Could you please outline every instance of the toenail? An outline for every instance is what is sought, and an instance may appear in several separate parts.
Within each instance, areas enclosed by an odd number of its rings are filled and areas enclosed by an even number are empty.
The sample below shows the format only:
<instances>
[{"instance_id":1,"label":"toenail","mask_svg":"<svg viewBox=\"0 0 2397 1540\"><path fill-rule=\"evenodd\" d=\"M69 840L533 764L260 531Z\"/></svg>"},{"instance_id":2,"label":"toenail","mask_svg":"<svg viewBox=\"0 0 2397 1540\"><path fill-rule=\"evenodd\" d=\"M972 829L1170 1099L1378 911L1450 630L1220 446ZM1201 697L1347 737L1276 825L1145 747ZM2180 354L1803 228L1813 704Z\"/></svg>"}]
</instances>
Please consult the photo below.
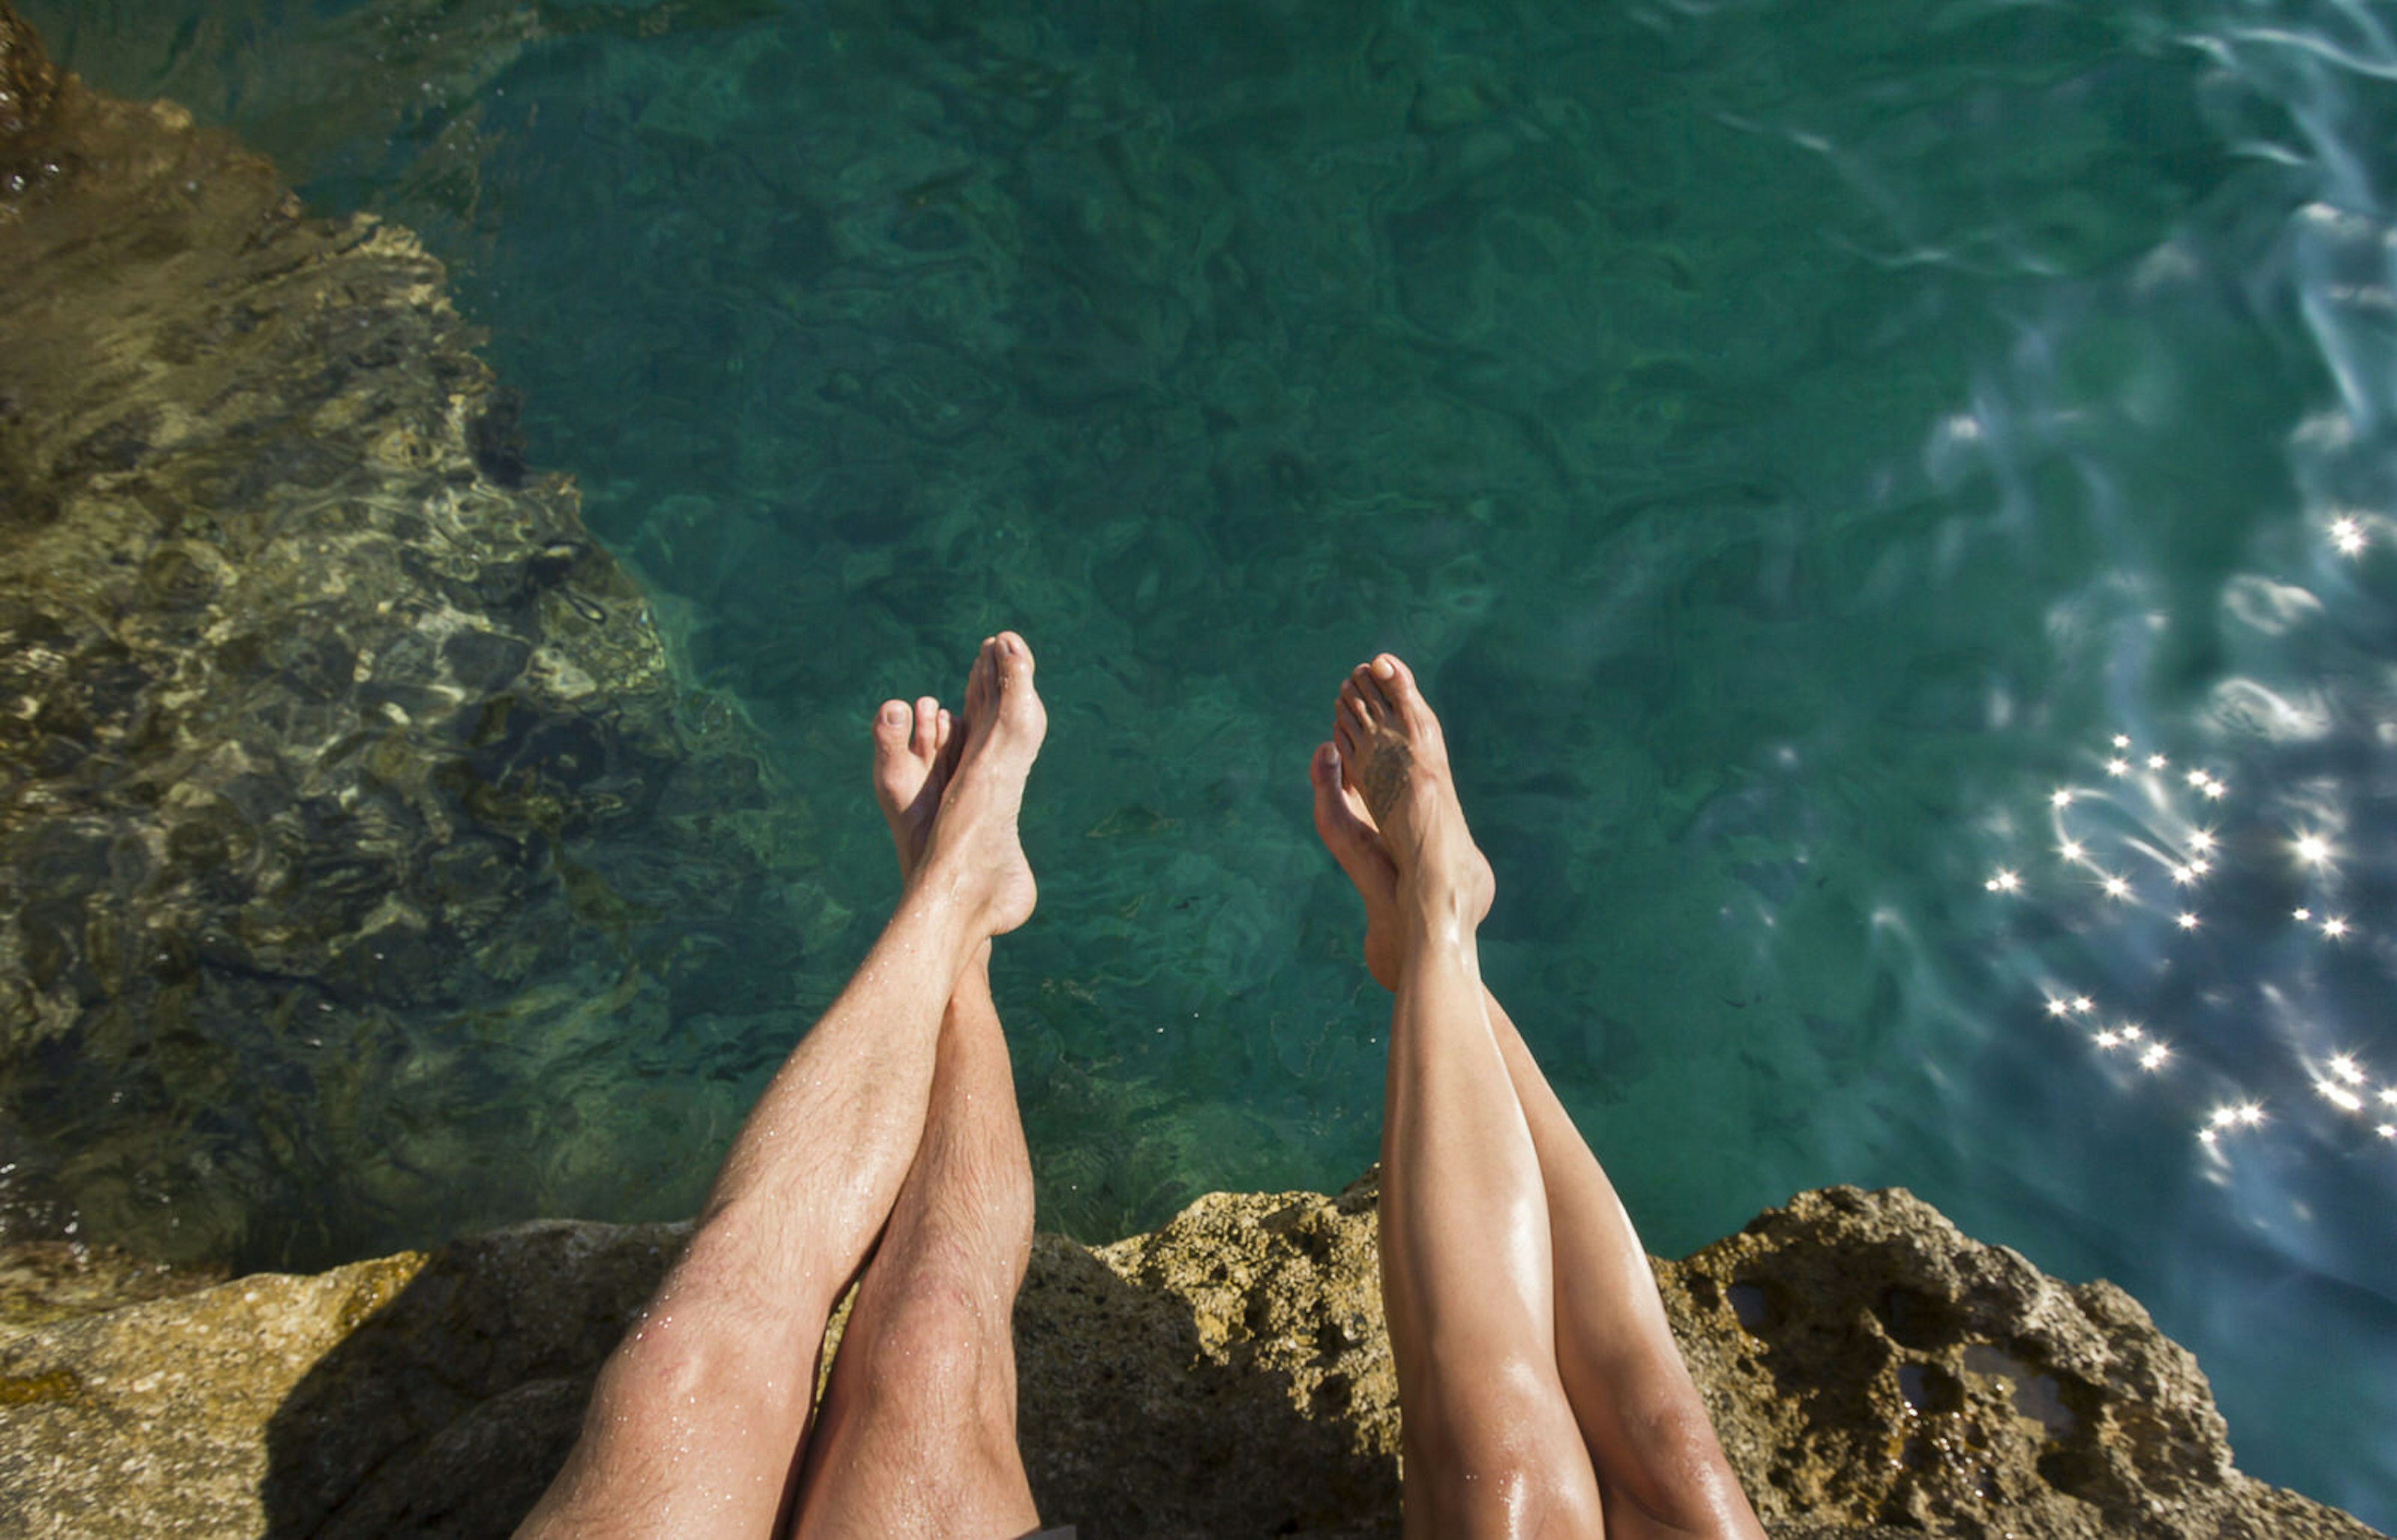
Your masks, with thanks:
<instances>
[{"instance_id":1,"label":"toenail","mask_svg":"<svg viewBox=\"0 0 2397 1540\"><path fill-rule=\"evenodd\" d=\"M882 709L881 715L884 721L893 726L903 724L908 717L908 709L904 703L894 701L886 703Z\"/></svg>"},{"instance_id":2,"label":"toenail","mask_svg":"<svg viewBox=\"0 0 2397 1540\"><path fill-rule=\"evenodd\" d=\"M1386 679L1395 676L1396 669L1394 661L1386 657L1382 657L1374 660L1373 666L1374 674L1379 677Z\"/></svg>"}]
</instances>

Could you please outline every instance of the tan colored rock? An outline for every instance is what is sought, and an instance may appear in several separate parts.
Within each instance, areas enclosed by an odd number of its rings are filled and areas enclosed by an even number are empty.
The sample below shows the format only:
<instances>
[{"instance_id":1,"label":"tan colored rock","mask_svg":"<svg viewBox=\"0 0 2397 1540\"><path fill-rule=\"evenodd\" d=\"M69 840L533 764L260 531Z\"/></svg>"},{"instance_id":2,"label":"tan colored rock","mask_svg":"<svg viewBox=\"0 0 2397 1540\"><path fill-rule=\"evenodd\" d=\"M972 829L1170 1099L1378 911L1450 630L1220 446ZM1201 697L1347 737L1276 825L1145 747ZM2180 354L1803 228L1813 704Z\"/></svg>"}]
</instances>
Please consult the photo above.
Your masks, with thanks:
<instances>
[{"instance_id":1,"label":"tan colored rock","mask_svg":"<svg viewBox=\"0 0 2397 1540\"><path fill-rule=\"evenodd\" d=\"M0 1342L0 1533L27 1536L503 1536L571 1445L595 1370L665 1268L685 1229L548 1222L309 1277L265 1275L27 1329ZM2367 1540L2375 1533L2345 1514L2238 1473L2198 1365L2111 1284L2063 1285L2009 1251L1975 1243L1911 1195L1835 1188L1801 1197L1685 1261L1657 1265L1669 1314L1735 1467L1779 1540L1908 1533ZM1398 1405L1378 1293L1373 1192L1363 1185L1341 1196L1210 1194L1158 1231L1095 1250L1042 1236L1017 1313L1022 1447L1043 1512L1089 1536L1394 1535L1398 1520Z\"/></svg>"},{"instance_id":2,"label":"tan colored rock","mask_svg":"<svg viewBox=\"0 0 2397 1540\"><path fill-rule=\"evenodd\" d=\"M1658 1267L1668 1311L1734 1466L1763 1518L1886 1521L1975 1535L2367 1536L2375 1533L2345 1514L2239 1474L2206 1381L2193 1356L2157 1331L2138 1302L2105 1280L2074 1287L2046 1277L2017 1252L1968 1239L1932 1207L1904 1191L1837 1187L1804 1194L1683 1262Z\"/></svg>"}]
</instances>

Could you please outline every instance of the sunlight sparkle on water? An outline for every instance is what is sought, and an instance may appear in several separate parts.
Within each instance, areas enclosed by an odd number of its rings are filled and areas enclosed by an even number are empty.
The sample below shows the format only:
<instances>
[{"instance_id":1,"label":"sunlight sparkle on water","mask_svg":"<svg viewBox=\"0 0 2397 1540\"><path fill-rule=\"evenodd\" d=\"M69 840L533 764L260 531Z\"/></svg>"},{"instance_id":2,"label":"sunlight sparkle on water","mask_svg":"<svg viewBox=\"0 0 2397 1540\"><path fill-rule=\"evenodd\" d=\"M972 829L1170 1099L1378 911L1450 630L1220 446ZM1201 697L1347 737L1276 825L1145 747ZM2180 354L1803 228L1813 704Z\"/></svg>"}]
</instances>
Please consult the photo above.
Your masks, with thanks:
<instances>
[{"instance_id":1,"label":"sunlight sparkle on water","mask_svg":"<svg viewBox=\"0 0 2397 1540\"><path fill-rule=\"evenodd\" d=\"M2256 814L2231 801L2229 779L2207 768L2191 768L2168 782L2150 778L2102 795L2067 786L2045 791L2056 856L2087 871L2081 897L2067 890L2036 890L2014 862L1986 867L1985 889L2052 909L2049 920L2076 945L2102 947L2118 984L2145 971L2167 982L2190 969L2270 966L2270 937L2241 933L2251 923L2239 901L2251 883L2285 883L2287 871L2258 864L2274 849L2287 851L2314 890L2293 917L2331 943L2364 933L2350 915L2322 912L2325 885L2339 881L2338 811L2310 804L2271 840ZM2210 1073L2218 1088L2230 1061L2217 1052L2229 1024L2218 1019L2176 1044L2131 1021L2097 1025L2091 994L2059 992L2052 974L2041 995L2047 1019L2078 1022L2096 1052L2156 1078L2144 1095L2191 1094ZM2397 1084L2379 1086L2358 1053L2345 1051L2324 1057L2299 1048L2283 1063L2307 1097L2284 1096L2281 1105L2361 1114L2369 1106L2397 1109ZM2217 875L2230 908L2203 917L2193 907L2151 908L2141 902L2127 857L2153 859L2180 889ZM2262 1096L2189 1105L2203 1143L2220 1160L2230 1153L2224 1139L2270 1123ZM2112 735L2112 753L2099 758L2109 777L2125 781L2139 767L2161 772L2172 760L2124 734ZM2287 1008L2275 1006L2313 987L2309 980L2264 979L2256 984L2268 1020ZM2154 998L2176 1019L2190 998L2167 985ZM2185 1065L2198 1078L2161 1074ZM2301 1033L2321 1030L2309 1021L2289 1024ZM2011 822L1991 824L2011 837ZM2284 795L2265 783L2268 798Z\"/></svg>"},{"instance_id":2,"label":"sunlight sparkle on water","mask_svg":"<svg viewBox=\"0 0 2397 1540\"><path fill-rule=\"evenodd\" d=\"M2342 555L2352 556L2359 555L2366 542L2366 537L2358 520L2351 516L2342 516L2334 519L2329 527L2332 542Z\"/></svg>"}]
</instances>

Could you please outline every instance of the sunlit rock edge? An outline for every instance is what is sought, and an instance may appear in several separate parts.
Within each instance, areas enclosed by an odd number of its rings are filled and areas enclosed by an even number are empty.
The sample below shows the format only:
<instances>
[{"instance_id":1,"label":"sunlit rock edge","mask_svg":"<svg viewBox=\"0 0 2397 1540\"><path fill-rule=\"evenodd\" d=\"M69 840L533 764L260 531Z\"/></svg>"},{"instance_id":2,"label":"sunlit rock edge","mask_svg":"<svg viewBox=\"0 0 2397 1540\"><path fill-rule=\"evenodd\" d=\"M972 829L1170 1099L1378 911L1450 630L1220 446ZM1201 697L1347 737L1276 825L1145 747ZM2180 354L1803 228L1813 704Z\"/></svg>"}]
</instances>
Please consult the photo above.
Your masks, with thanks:
<instances>
[{"instance_id":1,"label":"sunlit rock edge","mask_svg":"<svg viewBox=\"0 0 2397 1540\"><path fill-rule=\"evenodd\" d=\"M256 1275L128 1304L62 1318L36 1283L19 1292L47 1319L0 1335L0 1518L14 1535L504 1535L529 1506L570 1446L596 1369L669 1265L688 1228L552 1221L304 1276ZM2060 1283L2007 1249L1978 1244L1909 1193L1838 1187L1805 1193L1683 1261L1654 1263L1673 1327L1744 1486L1776 1536L1918 1532L1968 1535L2367 1537L2376 1533L2344 1513L2240 1474L2199 1365L2113 1285ZM1397 1534L1399 1407L1377 1279L1375 1192L1370 1179L1339 1195L1209 1194L1155 1232L1094 1249L1042 1235L1016 1315L1022 1447L1043 1515L1102 1537Z\"/></svg>"}]
</instances>

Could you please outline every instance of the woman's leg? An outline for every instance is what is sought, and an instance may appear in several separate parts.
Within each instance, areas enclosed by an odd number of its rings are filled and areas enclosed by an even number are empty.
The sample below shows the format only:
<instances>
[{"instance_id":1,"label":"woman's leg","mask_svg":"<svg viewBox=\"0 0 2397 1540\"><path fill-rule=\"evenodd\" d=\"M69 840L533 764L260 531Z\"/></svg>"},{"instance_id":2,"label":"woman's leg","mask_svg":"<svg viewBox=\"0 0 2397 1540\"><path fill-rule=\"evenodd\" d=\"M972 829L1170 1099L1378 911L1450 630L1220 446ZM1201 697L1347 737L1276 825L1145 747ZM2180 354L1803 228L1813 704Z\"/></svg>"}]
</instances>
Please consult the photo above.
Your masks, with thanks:
<instances>
[{"instance_id":1,"label":"woman's leg","mask_svg":"<svg viewBox=\"0 0 2397 1540\"><path fill-rule=\"evenodd\" d=\"M1484 990L1483 1005L1526 1122L1546 1190L1555 1284L1558 1369L1597 1473L1608 1524L1618 1533L1695 1533L1761 1537L1761 1530L1732 1475L1670 1333L1643 1251L1614 1191L1499 1003ZM1325 743L1311 765L1318 831L1364 900L1367 917L1365 954L1370 971L1387 987L1398 983L1398 871L1366 802L1343 783L1338 752Z\"/></svg>"},{"instance_id":2,"label":"woman's leg","mask_svg":"<svg viewBox=\"0 0 2397 1540\"><path fill-rule=\"evenodd\" d=\"M891 920L839 998L794 1050L736 1138L690 1244L638 1323L603 1366L576 1450L518 1533L524 1536L734 1536L748 1540L770 1533L792 1486L812 1399L814 1373L828 1313L884 1225L920 1145L946 1002L988 940L1028 918L1038 893L1015 834L1022 790L1046 729L1027 649L1011 633L984 643L968 693L989 703L963 732L917 868Z\"/></svg>"},{"instance_id":3,"label":"woman's leg","mask_svg":"<svg viewBox=\"0 0 2397 1540\"><path fill-rule=\"evenodd\" d=\"M1473 935L1488 904L1489 877L1458 806L1438 724L1401 663L1385 654L1354 673L1340 692L1337 738L1349 780L1373 815L1395 869L1396 986L1386 1095L1380 1219L1383 1286L1402 1401L1407 1532L1414 1535L1597 1535L1602 1523L1597 1480L1558 1373L1549 1225L1536 1153L1485 1008Z\"/></svg>"}]
</instances>

